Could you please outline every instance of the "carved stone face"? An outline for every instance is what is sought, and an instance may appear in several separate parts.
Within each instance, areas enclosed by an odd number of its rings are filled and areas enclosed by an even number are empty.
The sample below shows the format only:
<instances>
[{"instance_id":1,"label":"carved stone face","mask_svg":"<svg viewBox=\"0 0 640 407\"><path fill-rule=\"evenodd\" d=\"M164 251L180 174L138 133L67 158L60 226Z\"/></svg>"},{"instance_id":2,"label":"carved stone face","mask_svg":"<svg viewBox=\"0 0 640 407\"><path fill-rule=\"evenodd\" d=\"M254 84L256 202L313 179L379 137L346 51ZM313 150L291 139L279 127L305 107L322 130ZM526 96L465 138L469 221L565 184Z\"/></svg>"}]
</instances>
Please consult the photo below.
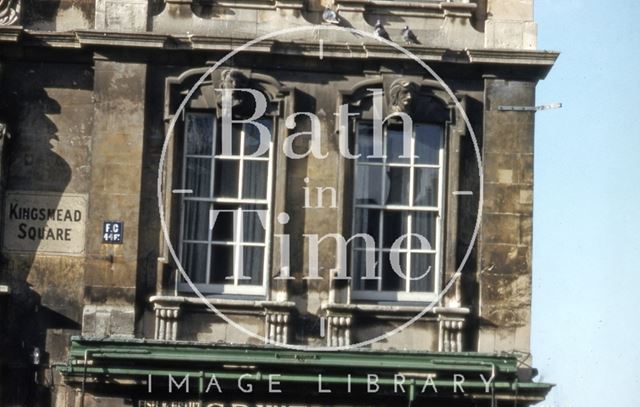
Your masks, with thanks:
<instances>
[{"instance_id":1,"label":"carved stone face","mask_svg":"<svg viewBox=\"0 0 640 407\"><path fill-rule=\"evenodd\" d=\"M227 69L223 71L222 70L219 88L224 89L235 89L246 88L247 78L239 70L231 69ZM243 92L232 91L232 105L233 107L242 105L246 96Z\"/></svg>"},{"instance_id":2,"label":"carved stone face","mask_svg":"<svg viewBox=\"0 0 640 407\"><path fill-rule=\"evenodd\" d=\"M411 109L413 100L417 94L418 88L417 84L404 79L398 79L391 84L389 94L389 107L392 112L403 112L408 113Z\"/></svg>"}]
</instances>

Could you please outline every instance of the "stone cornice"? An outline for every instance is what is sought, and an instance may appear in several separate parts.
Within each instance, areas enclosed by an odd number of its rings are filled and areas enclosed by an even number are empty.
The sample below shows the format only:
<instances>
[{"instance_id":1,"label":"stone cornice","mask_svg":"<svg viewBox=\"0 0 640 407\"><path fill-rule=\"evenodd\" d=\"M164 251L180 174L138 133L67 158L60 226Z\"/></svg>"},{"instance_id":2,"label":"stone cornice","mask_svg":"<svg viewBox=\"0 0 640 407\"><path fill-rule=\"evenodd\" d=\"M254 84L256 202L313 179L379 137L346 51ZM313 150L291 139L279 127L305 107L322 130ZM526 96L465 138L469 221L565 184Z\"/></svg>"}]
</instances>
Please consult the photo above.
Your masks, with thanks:
<instances>
[{"instance_id":1,"label":"stone cornice","mask_svg":"<svg viewBox=\"0 0 640 407\"><path fill-rule=\"evenodd\" d=\"M559 55L559 52L548 51L526 50L492 49L470 49L465 51L468 57L469 63L498 64L515 64L553 66Z\"/></svg>"},{"instance_id":2,"label":"stone cornice","mask_svg":"<svg viewBox=\"0 0 640 407\"><path fill-rule=\"evenodd\" d=\"M363 12L367 10L373 10L389 14L402 15L417 15L423 17L435 17L442 18L448 16L470 18L478 6L474 3L429 2L411 1L404 1L400 2L391 0L335 0L339 11L346 11Z\"/></svg>"},{"instance_id":3,"label":"stone cornice","mask_svg":"<svg viewBox=\"0 0 640 407\"><path fill-rule=\"evenodd\" d=\"M194 35L183 35L177 36L153 33L131 33L88 31L50 32L24 30L22 27L0 27L0 44L15 44L24 46L77 49L112 48L162 50L229 51L247 42L249 38L210 37ZM442 48L433 48L422 45L409 45L404 47L424 61L460 64L504 66L526 66L541 70L543 76L554 63L559 54L555 52L530 50L492 49L476 49L454 50ZM372 58L401 60L407 57L388 46L376 42L364 40L358 43L325 42L323 46L323 58L350 59ZM287 42L270 39L250 47L250 52L315 57L319 57L320 52L317 42L304 39L293 42Z\"/></svg>"}]
</instances>

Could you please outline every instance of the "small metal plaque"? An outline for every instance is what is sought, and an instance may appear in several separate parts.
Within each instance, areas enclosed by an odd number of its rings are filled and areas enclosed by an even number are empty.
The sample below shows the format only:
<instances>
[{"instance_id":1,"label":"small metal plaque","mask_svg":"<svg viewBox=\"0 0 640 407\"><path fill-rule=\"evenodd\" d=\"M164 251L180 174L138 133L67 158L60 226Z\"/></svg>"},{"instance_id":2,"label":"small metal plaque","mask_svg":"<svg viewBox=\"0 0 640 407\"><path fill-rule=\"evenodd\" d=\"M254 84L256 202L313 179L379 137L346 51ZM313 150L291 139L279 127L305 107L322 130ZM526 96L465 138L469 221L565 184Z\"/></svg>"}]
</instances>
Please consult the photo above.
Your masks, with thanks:
<instances>
[{"instance_id":1,"label":"small metal plaque","mask_svg":"<svg viewBox=\"0 0 640 407\"><path fill-rule=\"evenodd\" d=\"M123 221L105 221L103 224L103 237L102 239L103 243L112 244L123 244Z\"/></svg>"}]
</instances>

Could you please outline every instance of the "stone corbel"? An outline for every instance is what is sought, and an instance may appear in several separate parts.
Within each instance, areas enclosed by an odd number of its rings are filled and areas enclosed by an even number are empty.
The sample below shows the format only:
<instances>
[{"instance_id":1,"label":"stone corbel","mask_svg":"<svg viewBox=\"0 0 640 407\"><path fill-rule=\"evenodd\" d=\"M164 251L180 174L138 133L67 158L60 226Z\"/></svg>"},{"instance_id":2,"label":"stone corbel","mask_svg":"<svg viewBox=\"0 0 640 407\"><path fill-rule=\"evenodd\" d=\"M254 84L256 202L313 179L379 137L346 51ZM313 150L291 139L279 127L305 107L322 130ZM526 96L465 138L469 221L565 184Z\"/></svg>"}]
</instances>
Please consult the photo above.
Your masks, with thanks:
<instances>
[{"instance_id":1,"label":"stone corbel","mask_svg":"<svg viewBox=\"0 0 640 407\"><path fill-rule=\"evenodd\" d=\"M438 316L439 326L439 341L438 350L441 352L463 352L464 334L464 329L466 325L466 314L470 311L464 307L459 309L454 309L442 311L440 311Z\"/></svg>"},{"instance_id":2,"label":"stone corbel","mask_svg":"<svg viewBox=\"0 0 640 407\"><path fill-rule=\"evenodd\" d=\"M21 12L21 0L0 0L0 26L5 26L14 25L18 23L20 18Z\"/></svg>"},{"instance_id":3,"label":"stone corbel","mask_svg":"<svg viewBox=\"0 0 640 407\"><path fill-rule=\"evenodd\" d=\"M265 335L269 343L278 343L287 344L289 340L289 329L288 327L290 319L290 312L281 310L267 310L265 313Z\"/></svg>"},{"instance_id":4,"label":"stone corbel","mask_svg":"<svg viewBox=\"0 0 640 407\"><path fill-rule=\"evenodd\" d=\"M155 339L160 340L166 340L173 341L177 340L178 322L180 314L180 304L173 304L169 305L160 303L154 303L155 317Z\"/></svg>"},{"instance_id":5,"label":"stone corbel","mask_svg":"<svg viewBox=\"0 0 640 407\"><path fill-rule=\"evenodd\" d=\"M332 347L351 345L351 329L353 318L352 314L342 313L337 313L329 312L326 319L327 323L327 346Z\"/></svg>"}]
</instances>

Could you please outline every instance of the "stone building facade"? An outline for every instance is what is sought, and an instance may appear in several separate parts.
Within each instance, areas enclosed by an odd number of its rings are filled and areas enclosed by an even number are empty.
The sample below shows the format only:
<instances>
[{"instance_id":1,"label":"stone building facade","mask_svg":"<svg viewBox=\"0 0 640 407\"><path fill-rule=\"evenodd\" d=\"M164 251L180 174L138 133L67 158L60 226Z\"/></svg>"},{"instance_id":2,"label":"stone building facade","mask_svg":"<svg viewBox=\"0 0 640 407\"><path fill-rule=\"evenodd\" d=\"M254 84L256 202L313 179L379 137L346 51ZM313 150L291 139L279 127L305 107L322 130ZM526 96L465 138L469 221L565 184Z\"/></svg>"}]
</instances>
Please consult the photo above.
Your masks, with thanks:
<instances>
[{"instance_id":1,"label":"stone building facade","mask_svg":"<svg viewBox=\"0 0 640 407\"><path fill-rule=\"evenodd\" d=\"M0 276L2 291L0 404L9 406L312 405L528 405L543 399L551 385L535 382L530 354L532 201L535 85L551 68L558 54L537 50L532 0L383 1L379 0L0 0L2 253ZM236 88L256 90L266 101L258 121L268 130L270 149L256 153L262 139L249 119L258 103ZM344 248L332 237L314 244L311 235L347 237L366 232L377 240L369 252L355 240ZM229 150L223 147L221 111L228 101L234 113ZM407 155L399 144L400 112L412 117ZM395 239L408 232L426 236L430 244L419 247L412 237L393 247ZM409 276L429 272L419 281L401 279L390 271L395 260ZM374 132L375 112L391 116L378 136ZM436 73L441 80L387 40L402 46ZM362 279L370 252L376 279ZM230 57L212 72L211 67L251 40L255 43ZM345 157L344 151L368 153L356 159ZM293 151L306 157L285 157L283 147ZM256 386L248 393L237 382ZM340 106L346 106L351 114L340 116ZM289 254L281 251L287 235ZM180 268L199 291L196 295Z\"/></svg>"}]
</instances>

